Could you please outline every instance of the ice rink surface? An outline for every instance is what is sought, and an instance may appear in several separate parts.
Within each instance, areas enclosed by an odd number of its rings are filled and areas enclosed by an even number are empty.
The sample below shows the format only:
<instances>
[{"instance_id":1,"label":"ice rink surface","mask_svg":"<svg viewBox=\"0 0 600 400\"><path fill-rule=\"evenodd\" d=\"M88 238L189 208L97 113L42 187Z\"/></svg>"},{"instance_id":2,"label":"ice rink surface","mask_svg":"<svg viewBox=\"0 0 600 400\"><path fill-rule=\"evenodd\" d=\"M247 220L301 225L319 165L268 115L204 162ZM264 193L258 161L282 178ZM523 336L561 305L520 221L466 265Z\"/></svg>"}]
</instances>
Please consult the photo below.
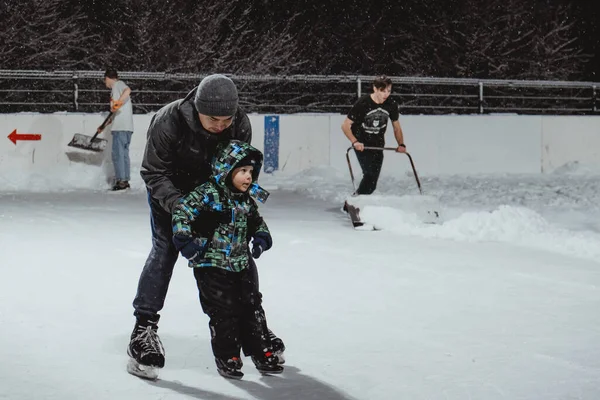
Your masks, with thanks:
<instances>
[{"instance_id":1,"label":"ice rink surface","mask_svg":"<svg viewBox=\"0 0 600 400\"><path fill-rule=\"evenodd\" d=\"M361 212L364 218L382 227L380 232L355 232L339 207L352 188L344 171L316 168L297 175L262 175L260 183L272 192L261 211L273 234L274 246L258 260L264 304L270 327L285 341L287 362L282 376L261 377L246 358L243 381L228 381L217 374L211 352L207 318L201 310L193 276L183 259L178 260L158 329L166 350L166 364L157 382L143 381L126 373L126 347L134 322L132 304L139 274L151 247L147 198L139 178L128 193L111 193L99 188L106 186L102 179L84 170L52 177L37 175L1 179L0 212L0 399L194 399L221 400L244 399L412 399L450 400L483 399L600 399L600 179L597 173L574 168L543 175L421 177L425 193L438 201L444 223L424 224L410 207L419 204L418 190L412 177L382 178L377 192Z\"/></svg>"}]
</instances>

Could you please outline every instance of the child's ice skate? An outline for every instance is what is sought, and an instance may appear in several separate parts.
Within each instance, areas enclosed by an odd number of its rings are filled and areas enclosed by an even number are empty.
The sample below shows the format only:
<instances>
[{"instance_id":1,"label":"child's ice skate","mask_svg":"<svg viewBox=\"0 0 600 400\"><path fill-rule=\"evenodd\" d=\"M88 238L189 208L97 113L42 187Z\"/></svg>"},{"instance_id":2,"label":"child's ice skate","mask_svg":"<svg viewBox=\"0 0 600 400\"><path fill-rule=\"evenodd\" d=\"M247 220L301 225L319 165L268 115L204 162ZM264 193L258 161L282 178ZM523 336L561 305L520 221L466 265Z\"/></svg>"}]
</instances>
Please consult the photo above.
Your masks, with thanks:
<instances>
[{"instance_id":1,"label":"child's ice skate","mask_svg":"<svg viewBox=\"0 0 600 400\"><path fill-rule=\"evenodd\" d=\"M279 338L269 329L268 331L269 335L269 338L271 342L272 350L273 354L277 357L278 363L279 365L283 365L285 362L284 351L285 353L285 346L282 340Z\"/></svg>"},{"instance_id":2,"label":"child's ice skate","mask_svg":"<svg viewBox=\"0 0 600 400\"><path fill-rule=\"evenodd\" d=\"M158 369L164 367L165 361L165 355L163 346L157 334L157 322L145 320L138 320L131 335L131 340L127 349L127 352L130 357L127 367L127 371L131 374L145 379L156 380L158 377Z\"/></svg>"},{"instance_id":3,"label":"child's ice skate","mask_svg":"<svg viewBox=\"0 0 600 400\"><path fill-rule=\"evenodd\" d=\"M278 359L272 351L267 351L262 355L256 356L252 356L251 358L259 372L264 375L267 374L278 374L283 372L284 368L278 364Z\"/></svg>"},{"instance_id":4,"label":"child's ice skate","mask_svg":"<svg viewBox=\"0 0 600 400\"><path fill-rule=\"evenodd\" d=\"M243 365L242 360L238 357L233 357L229 359L225 359L215 358L216 363L218 372L221 376L231 379L240 379L245 375L240 371Z\"/></svg>"}]
</instances>

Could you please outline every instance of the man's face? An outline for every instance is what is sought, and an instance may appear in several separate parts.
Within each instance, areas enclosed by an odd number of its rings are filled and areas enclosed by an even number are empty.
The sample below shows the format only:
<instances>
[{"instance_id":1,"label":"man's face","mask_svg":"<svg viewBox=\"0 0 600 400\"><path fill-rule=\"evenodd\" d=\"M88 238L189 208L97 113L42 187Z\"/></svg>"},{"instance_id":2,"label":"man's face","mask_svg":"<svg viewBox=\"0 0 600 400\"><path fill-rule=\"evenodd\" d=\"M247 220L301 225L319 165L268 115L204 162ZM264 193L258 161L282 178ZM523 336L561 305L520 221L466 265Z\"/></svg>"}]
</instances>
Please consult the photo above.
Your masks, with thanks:
<instances>
[{"instance_id":1,"label":"man's face","mask_svg":"<svg viewBox=\"0 0 600 400\"><path fill-rule=\"evenodd\" d=\"M379 103L381 103L385 102L390 95L392 90L392 85L388 85L387 87L383 89L379 89L375 87L374 88L374 94Z\"/></svg>"},{"instance_id":2,"label":"man's face","mask_svg":"<svg viewBox=\"0 0 600 400\"><path fill-rule=\"evenodd\" d=\"M210 132L210 133L219 134L229 127L230 127L233 121L233 116L210 116L199 113L198 114L200 122L204 129Z\"/></svg>"}]
</instances>

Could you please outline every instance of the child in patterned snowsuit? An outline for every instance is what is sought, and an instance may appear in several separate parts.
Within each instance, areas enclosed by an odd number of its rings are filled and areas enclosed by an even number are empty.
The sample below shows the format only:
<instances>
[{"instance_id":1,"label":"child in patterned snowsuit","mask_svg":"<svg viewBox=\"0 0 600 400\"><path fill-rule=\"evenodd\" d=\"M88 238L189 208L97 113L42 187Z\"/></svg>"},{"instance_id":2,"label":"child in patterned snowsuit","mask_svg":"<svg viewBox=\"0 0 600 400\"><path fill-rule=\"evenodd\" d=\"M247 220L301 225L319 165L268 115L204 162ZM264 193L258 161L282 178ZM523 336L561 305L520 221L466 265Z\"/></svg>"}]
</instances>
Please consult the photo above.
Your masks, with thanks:
<instances>
[{"instance_id":1,"label":"child in patterned snowsuit","mask_svg":"<svg viewBox=\"0 0 600 400\"><path fill-rule=\"evenodd\" d=\"M262 164L263 156L261 152L244 142L233 140L218 152L213 164L213 174L208 182L198 187L182 199L173 212L173 241L178 250L189 260L189 266L193 267L203 311L211 318L209 322L212 348L219 373L225 377L239 379L243 376L241 369L240 349L243 348L245 355L250 355L257 369L263 373L279 373L283 371L273 353L265 322L258 311L261 303L260 295L249 276L248 265L250 254L256 259L273 245L268 227L259 213L255 199L264 203L269 194L256 183ZM252 238L252 252L248 245Z\"/></svg>"}]
</instances>

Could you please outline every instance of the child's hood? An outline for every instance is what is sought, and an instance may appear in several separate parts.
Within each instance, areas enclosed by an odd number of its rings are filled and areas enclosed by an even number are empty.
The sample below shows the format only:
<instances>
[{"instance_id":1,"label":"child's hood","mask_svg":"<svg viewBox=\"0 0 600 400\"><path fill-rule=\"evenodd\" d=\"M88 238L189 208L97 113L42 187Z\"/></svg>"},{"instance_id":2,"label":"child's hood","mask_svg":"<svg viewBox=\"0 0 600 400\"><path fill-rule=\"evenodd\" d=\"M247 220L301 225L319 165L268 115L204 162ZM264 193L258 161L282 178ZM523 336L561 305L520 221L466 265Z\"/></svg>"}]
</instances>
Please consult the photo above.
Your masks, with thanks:
<instances>
[{"instance_id":1,"label":"child's hood","mask_svg":"<svg viewBox=\"0 0 600 400\"><path fill-rule=\"evenodd\" d=\"M256 183L262 167L263 159L262 153L257 149L245 142L237 140L232 140L218 147L217 154L212 163L213 177L216 184L229 191L227 187L228 177L236 167L239 162L247 157L253 158L253 183L248 192L251 196L264 203L268 196L268 192L261 188Z\"/></svg>"}]
</instances>

